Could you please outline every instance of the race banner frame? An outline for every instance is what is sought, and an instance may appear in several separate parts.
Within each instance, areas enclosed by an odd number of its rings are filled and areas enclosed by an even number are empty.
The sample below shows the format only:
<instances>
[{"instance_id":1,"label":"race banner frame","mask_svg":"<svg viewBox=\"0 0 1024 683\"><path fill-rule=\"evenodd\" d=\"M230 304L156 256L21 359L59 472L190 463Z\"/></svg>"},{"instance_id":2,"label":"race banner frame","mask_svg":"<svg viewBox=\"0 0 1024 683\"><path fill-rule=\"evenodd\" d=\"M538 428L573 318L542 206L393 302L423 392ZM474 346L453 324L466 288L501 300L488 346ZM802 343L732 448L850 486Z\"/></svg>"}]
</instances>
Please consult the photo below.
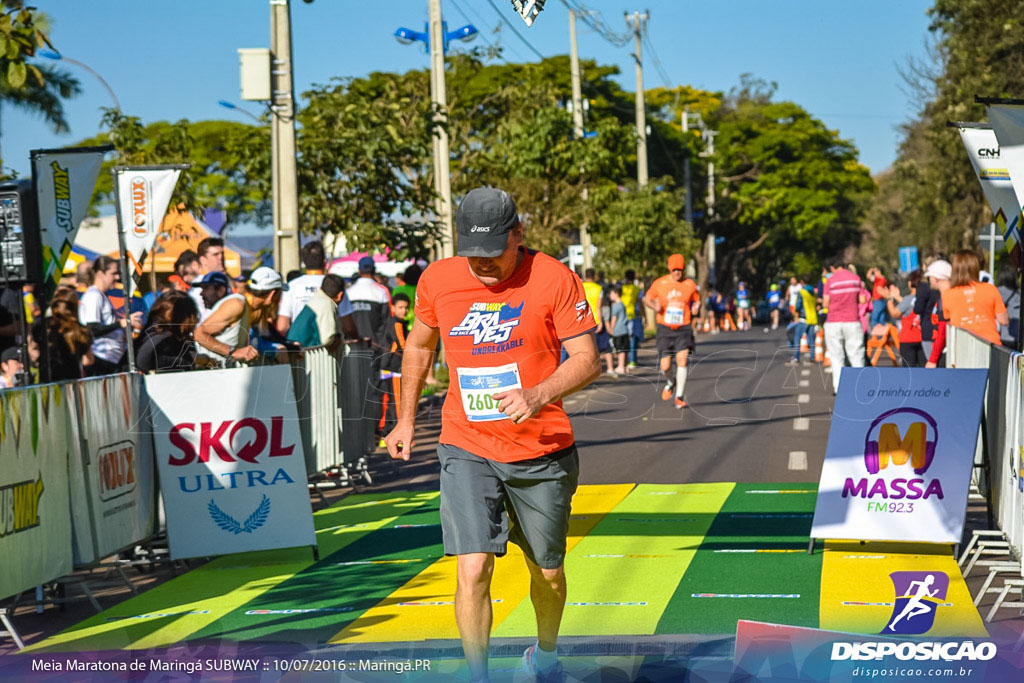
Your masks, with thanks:
<instances>
[{"instance_id":1,"label":"race banner frame","mask_svg":"<svg viewBox=\"0 0 1024 683\"><path fill-rule=\"evenodd\" d=\"M85 218L106 153L115 150L113 145L71 148L30 150L33 186L35 190L38 208L42 264L41 279L42 297L47 300L56 288L76 237L81 221Z\"/></svg>"},{"instance_id":2,"label":"race banner frame","mask_svg":"<svg viewBox=\"0 0 1024 683\"><path fill-rule=\"evenodd\" d=\"M811 553L815 539L890 541L958 544L961 540L972 468L985 396L987 369L843 368L821 474L811 532Z\"/></svg>"},{"instance_id":3,"label":"race banner frame","mask_svg":"<svg viewBox=\"0 0 1024 683\"><path fill-rule=\"evenodd\" d=\"M1021 241L1022 214L1011 175L1001 157L1001 149L995 132L989 124L969 122L950 122L948 126L957 128L971 163L993 215L993 219L999 228L1004 239L1005 247L1016 265L1022 263Z\"/></svg>"}]
</instances>

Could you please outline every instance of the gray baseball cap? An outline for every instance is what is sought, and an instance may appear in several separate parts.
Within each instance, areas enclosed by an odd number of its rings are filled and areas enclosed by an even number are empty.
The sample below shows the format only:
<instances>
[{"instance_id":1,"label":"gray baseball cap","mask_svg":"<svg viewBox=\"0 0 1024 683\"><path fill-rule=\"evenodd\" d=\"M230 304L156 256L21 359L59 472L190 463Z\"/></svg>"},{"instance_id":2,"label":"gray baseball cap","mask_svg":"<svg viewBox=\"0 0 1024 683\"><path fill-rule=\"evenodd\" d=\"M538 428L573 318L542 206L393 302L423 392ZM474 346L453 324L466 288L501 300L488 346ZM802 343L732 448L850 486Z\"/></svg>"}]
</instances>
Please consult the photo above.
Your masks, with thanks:
<instances>
[{"instance_id":1,"label":"gray baseball cap","mask_svg":"<svg viewBox=\"0 0 1024 683\"><path fill-rule=\"evenodd\" d=\"M505 191L494 188L482 187L471 190L462 201L458 208L456 219L456 224L458 239L458 255L469 257L487 257L492 258L502 255L507 245L508 235L520 222L514 201Z\"/></svg>"}]
</instances>

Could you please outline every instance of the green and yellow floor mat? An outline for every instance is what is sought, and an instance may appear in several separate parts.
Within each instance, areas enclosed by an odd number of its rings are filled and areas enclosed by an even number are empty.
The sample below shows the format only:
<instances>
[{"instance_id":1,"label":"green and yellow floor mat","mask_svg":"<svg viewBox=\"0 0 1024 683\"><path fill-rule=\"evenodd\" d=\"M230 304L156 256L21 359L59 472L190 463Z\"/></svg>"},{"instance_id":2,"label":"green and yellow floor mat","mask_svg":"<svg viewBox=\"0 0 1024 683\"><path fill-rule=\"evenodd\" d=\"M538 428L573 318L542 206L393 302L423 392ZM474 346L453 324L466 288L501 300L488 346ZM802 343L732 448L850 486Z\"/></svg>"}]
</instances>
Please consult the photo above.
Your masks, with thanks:
<instances>
[{"instance_id":1,"label":"green and yellow floor mat","mask_svg":"<svg viewBox=\"0 0 1024 683\"><path fill-rule=\"evenodd\" d=\"M815 484L720 483L676 485L582 485L574 498L566 561L568 595L561 632L565 636L625 636L734 633L738 618L859 633L880 634L894 617L907 579L931 573L949 588L934 604L924 636L982 636L987 634L949 549L906 544L828 543L812 555L806 552L816 490ZM144 649L208 640L301 644L394 643L458 638L454 617L455 560L443 556L437 492L401 494L353 494L314 515L321 559L314 561L308 548L240 554L219 558L84 621L27 649L31 652ZM536 634L527 573L519 549L511 544L507 556L497 561L491 590L495 637L528 637Z\"/></svg>"}]
</instances>

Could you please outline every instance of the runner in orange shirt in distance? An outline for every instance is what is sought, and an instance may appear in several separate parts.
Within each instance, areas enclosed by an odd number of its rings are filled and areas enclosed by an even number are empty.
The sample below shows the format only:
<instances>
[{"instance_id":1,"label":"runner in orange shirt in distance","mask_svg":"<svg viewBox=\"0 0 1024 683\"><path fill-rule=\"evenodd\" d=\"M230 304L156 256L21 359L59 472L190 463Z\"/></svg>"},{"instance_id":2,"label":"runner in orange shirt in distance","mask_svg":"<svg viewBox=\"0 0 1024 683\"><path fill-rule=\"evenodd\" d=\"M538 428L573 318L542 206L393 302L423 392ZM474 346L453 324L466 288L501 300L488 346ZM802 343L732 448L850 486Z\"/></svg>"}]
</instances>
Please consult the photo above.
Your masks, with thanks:
<instances>
[{"instance_id":1,"label":"runner in orange shirt in distance","mask_svg":"<svg viewBox=\"0 0 1024 683\"><path fill-rule=\"evenodd\" d=\"M688 356L696 348L691 319L699 313L700 299L696 283L684 275L685 259L681 254L672 254L668 260L669 274L658 278L648 290L643 300L644 305L656 312L656 340L661 372L667 380L661 398L666 401L675 396L674 404L677 409L685 408L687 404L683 398L687 374ZM676 370L674 378L669 374L674 356L676 363Z\"/></svg>"}]
</instances>

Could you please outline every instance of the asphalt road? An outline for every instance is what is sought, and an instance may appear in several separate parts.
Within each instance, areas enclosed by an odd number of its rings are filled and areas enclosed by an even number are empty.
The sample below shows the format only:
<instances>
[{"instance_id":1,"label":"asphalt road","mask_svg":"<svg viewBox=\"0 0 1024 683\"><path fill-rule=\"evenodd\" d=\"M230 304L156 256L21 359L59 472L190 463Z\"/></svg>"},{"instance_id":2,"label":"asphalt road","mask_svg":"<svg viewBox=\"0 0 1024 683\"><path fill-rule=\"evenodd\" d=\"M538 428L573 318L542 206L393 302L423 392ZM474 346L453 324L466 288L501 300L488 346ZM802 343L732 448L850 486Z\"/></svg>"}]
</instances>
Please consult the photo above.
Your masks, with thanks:
<instances>
[{"instance_id":1,"label":"asphalt road","mask_svg":"<svg viewBox=\"0 0 1024 683\"><path fill-rule=\"evenodd\" d=\"M616 379L606 375L563 402L573 424L581 456L581 483L676 483L728 481L753 482L818 481L834 402L830 389L831 378L818 363L790 368L783 363L791 357L782 329L765 333L760 326L750 331L698 335L696 353L691 359L685 397L690 407L680 410L660 398L663 382L659 377L653 339L640 350L640 368ZM401 465L398 478L377 477L378 489L436 488L438 466L434 449L439 428L437 403L422 406L417 428L417 442L412 461Z\"/></svg>"}]
</instances>

